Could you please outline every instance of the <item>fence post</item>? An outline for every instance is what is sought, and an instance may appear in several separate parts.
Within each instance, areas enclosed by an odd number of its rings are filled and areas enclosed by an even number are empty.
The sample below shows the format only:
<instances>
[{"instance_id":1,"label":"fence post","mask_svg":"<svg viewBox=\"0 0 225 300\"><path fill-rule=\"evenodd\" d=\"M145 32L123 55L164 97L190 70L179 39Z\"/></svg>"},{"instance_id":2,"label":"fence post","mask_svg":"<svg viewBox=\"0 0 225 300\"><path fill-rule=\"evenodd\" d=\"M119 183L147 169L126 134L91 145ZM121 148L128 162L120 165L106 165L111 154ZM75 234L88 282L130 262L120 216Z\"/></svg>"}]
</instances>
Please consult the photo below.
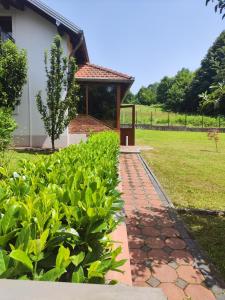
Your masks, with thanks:
<instances>
[{"instance_id":1,"label":"fence post","mask_svg":"<svg viewBox=\"0 0 225 300\"><path fill-rule=\"evenodd\" d=\"M219 129L221 127L221 123L220 114L219 117Z\"/></svg>"},{"instance_id":2,"label":"fence post","mask_svg":"<svg viewBox=\"0 0 225 300\"><path fill-rule=\"evenodd\" d=\"M136 126L138 123L138 114L136 110Z\"/></svg>"},{"instance_id":3,"label":"fence post","mask_svg":"<svg viewBox=\"0 0 225 300\"><path fill-rule=\"evenodd\" d=\"M202 129L204 126L204 116L202 114Z\"/></svg>"},{"instance_id":4,"label":"fence post","mask_svg":"<svg viewBox=\"0 0 225 300\"><path fill-rule=\"evenodd\" d=\"M151 119L150 117L151 126L152 128L153 118L153 112L151 110Z\"/></svg>"},{"instance_id":5,"label":"fence post","mask_svg":"<svg viewBox=\"0 0 225 300\"><path fill-rule=\"evenodd\" d=\"M170 115L168 111L168 128L170 125Z\"/></svg>"},{"instance_id":6,"label":"fence post","mask_svg":"<svg viewBox=\"0 0 225 300\"><path fill-rule=\"evenodd\" d=\"M187 127L187 114L185 114L185 127Z\"/></svg>"}]
</instances>

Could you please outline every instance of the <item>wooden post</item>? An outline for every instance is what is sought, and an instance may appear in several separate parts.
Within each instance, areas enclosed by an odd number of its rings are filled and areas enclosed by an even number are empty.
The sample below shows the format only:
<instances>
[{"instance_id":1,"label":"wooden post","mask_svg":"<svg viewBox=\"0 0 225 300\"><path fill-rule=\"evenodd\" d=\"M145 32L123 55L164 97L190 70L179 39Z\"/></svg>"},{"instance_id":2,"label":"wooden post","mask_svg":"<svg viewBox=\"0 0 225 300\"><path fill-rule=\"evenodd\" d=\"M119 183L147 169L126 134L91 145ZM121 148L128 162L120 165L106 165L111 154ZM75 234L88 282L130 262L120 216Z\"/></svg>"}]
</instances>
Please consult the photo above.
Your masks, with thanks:
<instances>
[{"instance_id":1,"label":"wooden post","mask_svg":"<svg viewBox=\"0 0 225 300\"><path fill-rule=\"evenodd\" d=\"M86 105L85 103L86 107L86 114L87 116L89 112L88 109L88 93L89 95L88 90L88 86L86 86L85 89L85 95Z\"/></svg>"},{"instance_id":2,"label":"wooden post","mask_svg":"<svg viewBox=\"0 0 225 300\"><path fill-rule=\"evenodd\" d=\"M117 85L116 101L116 108L117 106L116 113L116 126L117 130L120 130L120 113L121 97L121 86L119 85Z\"/></svg>"}]
</instances>

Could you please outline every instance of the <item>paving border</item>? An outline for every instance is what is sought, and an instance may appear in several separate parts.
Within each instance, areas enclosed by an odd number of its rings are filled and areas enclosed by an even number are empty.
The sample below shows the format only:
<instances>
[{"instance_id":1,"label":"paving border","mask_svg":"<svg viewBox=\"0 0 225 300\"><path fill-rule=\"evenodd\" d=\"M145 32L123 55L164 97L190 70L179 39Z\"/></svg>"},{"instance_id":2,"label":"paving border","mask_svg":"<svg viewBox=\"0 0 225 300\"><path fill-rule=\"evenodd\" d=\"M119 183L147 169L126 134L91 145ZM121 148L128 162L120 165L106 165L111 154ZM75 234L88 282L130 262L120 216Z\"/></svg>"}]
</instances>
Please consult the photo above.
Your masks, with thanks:
<instances>
[{"instance_id":1,"label":"paving border","mask_svg":"<svg viewBox=\"0 0 225 300\"><path fill-rule=\"evenodd\" d=\"M172 202L164 190L149 166L141 154L137 154L138 157L142 164L160 199L163 203L168 209L169 216L176 222L176 227L184 241L186 242L188 249L193 256L195 260L195 265L197 269L199 269L205 278L204 284L212 291L215 296L217 300L225 300L225 283L221 277L213 264L209 262L209 258L206 253L204 253L200 246L188 229L184 222L178 214ZM201 300L206 300L205 298Z\"/></svg>"}]
</instances>

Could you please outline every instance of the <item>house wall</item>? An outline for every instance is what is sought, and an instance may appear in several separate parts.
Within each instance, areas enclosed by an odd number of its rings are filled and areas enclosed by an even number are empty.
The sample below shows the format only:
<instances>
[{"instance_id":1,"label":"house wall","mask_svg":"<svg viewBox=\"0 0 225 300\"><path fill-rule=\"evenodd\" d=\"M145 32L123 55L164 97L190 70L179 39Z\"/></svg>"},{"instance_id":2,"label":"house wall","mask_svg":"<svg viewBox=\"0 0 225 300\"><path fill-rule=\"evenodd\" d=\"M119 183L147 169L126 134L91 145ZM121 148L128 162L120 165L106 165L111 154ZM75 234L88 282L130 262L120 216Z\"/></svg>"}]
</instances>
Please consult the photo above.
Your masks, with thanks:
<instances>
[{"instance_id":1,"label":"house wall","mask_svg":"<svg viewBox=\"0 0 225 300\"><path fill-rule=\"evenodd\" d=\"M28 75L27 84L24 86L22 98L20 106L15 110L15 116L18 126L15 132L15 144L18 146L45 147L50 147L50 139L48 138L43 126L43 122L37 109L35 96L40 89L42 92L42 96L45 97L46 77L44 66L44 51L50 48L54 37L57 33L57 27L27 7L22 11L12 8L5 10L1 4L0 7L0 15L12 16L13 24L13 37L18 47L26 49L28 60ZM62 147L68 145L68 132L67 129L56 143L56 147ZM69 47L67 34L62 37L65 55L69 56Z\"/></svg>"}]
</instances>

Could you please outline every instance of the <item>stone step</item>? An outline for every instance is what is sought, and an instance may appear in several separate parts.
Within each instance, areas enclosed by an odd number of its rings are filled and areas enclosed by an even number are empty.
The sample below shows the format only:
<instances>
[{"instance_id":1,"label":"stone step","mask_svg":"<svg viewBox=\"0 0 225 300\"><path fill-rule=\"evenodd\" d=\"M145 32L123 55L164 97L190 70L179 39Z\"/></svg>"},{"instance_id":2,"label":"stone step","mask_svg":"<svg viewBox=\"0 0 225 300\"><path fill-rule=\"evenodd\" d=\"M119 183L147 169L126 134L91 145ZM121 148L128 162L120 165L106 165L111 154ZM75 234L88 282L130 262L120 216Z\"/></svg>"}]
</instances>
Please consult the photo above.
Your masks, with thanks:
<instances>
[{"instance_id":1,"label":"stone step","mask_svg":"<svg viewBox=\"0 0 225 300\"><path fill-rule=\"evenodd\" d=\"M0 280L0 300L128 300L167 300L160 289L132 287L121 285L110 286L108 285L80 284L45 282L26 281L12 280Z\"/></svg>"}]
</instances>

